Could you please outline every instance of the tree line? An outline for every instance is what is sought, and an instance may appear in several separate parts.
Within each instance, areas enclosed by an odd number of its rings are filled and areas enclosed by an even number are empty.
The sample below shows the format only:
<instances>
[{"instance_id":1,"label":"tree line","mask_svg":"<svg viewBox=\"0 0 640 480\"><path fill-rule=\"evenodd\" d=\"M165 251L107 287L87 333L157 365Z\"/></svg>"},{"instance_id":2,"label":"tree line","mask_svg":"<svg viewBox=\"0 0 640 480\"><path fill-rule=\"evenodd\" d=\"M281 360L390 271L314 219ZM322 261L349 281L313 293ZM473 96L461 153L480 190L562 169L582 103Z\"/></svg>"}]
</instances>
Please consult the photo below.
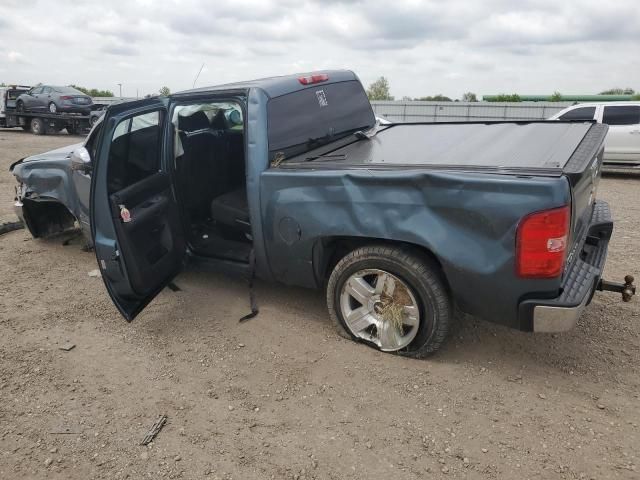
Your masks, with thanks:
<instances>
[{"instance_id":1,"label":"tree line","mask_svg":"<svg viewBox=\"0 0 640 480\"><path fill-rule=\"evenodd\" d=\"M102 90L94 88L87 88L72 84L70 86L92 97L113 97L114 93L109 90Z\"/></svg>"},{"instance_id":2,"label":"tree line","mask_svg":"<svg viewBox=\"0 0 640 480\"><path fill-rule=\"evenodd\" d=\"M382 76L370 84L366 92L369 100L382 100L391 101L395 99L391 94L389 80ZM465 92L460 99L452 99L442 94L413 98L406 96L400 99L404 101L433 101L450 102L454 101L471 102L478 102L477 94L470 92ZM620 88L616 87L611 89L600 92L599 95L633 95L633 100L640 100L640 93L631 88ZM521 98L517 93L509 94L503 93L494 96L488 101L495 102L520 102ZM550 101L562 101L562 94L556 90L550 97Z\"/></svg>"}]
</instances>

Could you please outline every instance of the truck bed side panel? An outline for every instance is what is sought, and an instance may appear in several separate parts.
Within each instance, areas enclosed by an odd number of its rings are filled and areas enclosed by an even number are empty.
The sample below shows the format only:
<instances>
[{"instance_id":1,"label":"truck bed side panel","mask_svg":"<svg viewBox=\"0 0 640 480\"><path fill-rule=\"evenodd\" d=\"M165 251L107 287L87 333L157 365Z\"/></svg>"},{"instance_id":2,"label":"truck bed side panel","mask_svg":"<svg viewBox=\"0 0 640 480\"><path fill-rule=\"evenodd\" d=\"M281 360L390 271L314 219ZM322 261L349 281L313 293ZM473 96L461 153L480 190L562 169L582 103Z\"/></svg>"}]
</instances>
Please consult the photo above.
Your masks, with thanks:
<instances>
[{"instance_id":1,"label":"truck bed side panel","mask_svg":"<svg viewBox=\"0 0 640 480\"><path fill-rule=\"evenodd\" d=\"M518 222L525 215L534 211L566 205L570 200L569 182L563 177L547 178L415 170L389 171L349 170L270 169L261 174L261 207L264 240L270 269L275 278L287 284L319 286L314 274L312 251L324 237L344 236L401 241L427 248L439 259L451 288L454 299L462 309L492 321L512 326L522 296L535 292L540 297L558 295L560 279L531 281L516 278L514 274L515 233Z\"/></svg>"}]
</instances>

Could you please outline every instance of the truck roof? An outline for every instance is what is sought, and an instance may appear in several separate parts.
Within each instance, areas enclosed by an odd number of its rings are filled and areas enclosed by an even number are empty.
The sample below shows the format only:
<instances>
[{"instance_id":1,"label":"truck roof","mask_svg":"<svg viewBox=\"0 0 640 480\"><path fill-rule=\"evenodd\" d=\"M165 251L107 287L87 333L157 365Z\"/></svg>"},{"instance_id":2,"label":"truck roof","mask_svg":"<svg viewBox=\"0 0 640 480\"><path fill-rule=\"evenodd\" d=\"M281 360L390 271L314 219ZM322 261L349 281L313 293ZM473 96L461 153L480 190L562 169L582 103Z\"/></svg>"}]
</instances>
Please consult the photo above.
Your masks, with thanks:
<instances>
[{"instance_id":1,"label":"truck roof","mask_svg":"<svg viewBox=\"0 0 640 480\"><path fill-rule=\"evenodd\" d=\"M352 71L346 70L323 70L318 71L265 78L219 85L187 90L179 92L171 96L178 96L221 91L234 90L262 89L270 98L276 97L311 87L316 87L320 85L345 81L358 80L358 77ZM329 80L311 85L303 85L298 78L313 75L323 75L327 75Z\"/></svg>"}]
</instances>

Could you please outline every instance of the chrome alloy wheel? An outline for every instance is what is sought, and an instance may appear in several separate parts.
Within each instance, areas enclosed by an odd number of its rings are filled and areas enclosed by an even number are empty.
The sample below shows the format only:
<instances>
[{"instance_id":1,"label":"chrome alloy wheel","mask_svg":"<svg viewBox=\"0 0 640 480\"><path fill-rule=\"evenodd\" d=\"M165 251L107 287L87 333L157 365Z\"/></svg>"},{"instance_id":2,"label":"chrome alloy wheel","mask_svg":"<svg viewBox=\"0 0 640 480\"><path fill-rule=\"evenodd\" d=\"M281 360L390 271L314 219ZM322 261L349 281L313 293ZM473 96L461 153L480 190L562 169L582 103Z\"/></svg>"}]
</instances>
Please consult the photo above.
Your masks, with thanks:
<instances>
[{"instance_id":1,"label":"chrome alloy wheel","mask_svg":"<svg viewBox=\"0 0 640 480\"><path fill-rule=\"evenodd\" d=\"M346 325L353 335L375 344L383 351L398 351L408 346L415 338L420 326L420 310L413 292L405 282L391 273L378 269L365 269L352 274L343 284L340 294L340 305L342 316Z\"/></svg>"}]
</instances>

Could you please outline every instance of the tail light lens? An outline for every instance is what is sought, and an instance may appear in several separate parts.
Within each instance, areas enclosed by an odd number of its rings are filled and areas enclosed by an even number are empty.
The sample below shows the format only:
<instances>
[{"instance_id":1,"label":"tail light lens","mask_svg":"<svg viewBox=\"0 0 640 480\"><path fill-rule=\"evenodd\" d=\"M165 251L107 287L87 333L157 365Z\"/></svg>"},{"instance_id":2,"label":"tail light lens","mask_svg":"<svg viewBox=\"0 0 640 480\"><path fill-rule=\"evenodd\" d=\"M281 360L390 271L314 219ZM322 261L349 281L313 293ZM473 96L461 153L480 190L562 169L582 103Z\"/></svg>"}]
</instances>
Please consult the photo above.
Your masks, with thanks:
<instances>
[{"instance_id":1,"label":"tail light lens","mask_svg":"<svg viewBox=\"0 0 640 480\"><path fill-rule=\"evenodd\" d=\"M517 275L524 278L555 278L561 274L565 263L569 231L570 217L569 206L534 213L527 216L522 220L517 229L516 252L516 265Z\"/></svg>"},{"instance_id":2,"label":"tail light lens","mask_svg":"<svg viewBox=\"0 0 640 480\"><path fill-rule=\"evenodd\" d=\"M299 82L304 85L309 85L324 82L329 80L329 76L326 74L313 74L315 75L303 76L298 78Z\"/></svg>"},{"instance_id":3,"label":"tail light lens","mask_svg":"<svg viewBox=\"0 0 640 480\"><path fill-rule=\"evenodd\" d=\"M74 97L70 96L60 96L59 98L62 100L70 100Z\"/></svg>"}]
</instances>

